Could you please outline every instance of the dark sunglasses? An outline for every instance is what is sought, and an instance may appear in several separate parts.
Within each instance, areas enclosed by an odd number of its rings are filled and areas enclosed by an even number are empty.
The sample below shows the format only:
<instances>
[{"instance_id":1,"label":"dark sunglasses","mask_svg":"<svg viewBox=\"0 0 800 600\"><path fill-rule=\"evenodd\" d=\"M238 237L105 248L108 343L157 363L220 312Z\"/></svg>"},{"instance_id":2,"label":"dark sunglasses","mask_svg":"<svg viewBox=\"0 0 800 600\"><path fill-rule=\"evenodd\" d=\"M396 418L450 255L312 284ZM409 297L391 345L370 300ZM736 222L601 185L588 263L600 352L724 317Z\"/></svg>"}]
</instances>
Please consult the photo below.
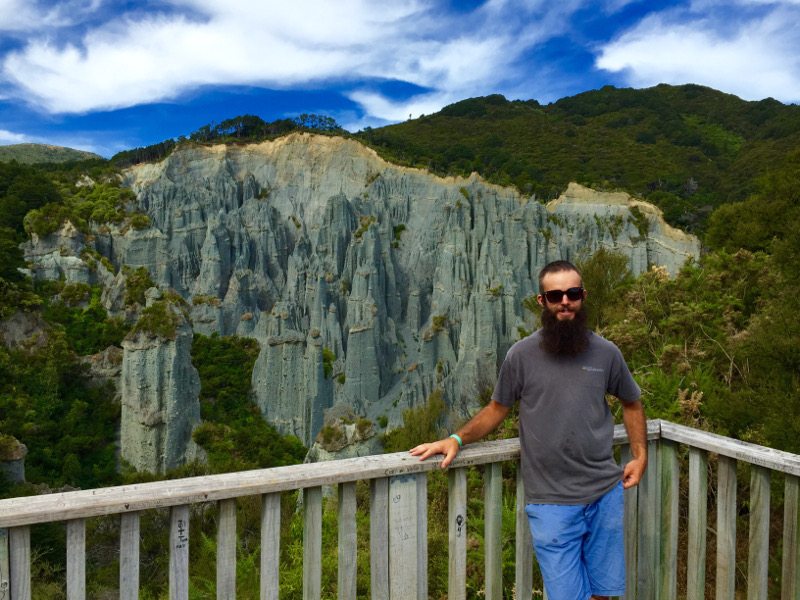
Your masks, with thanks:
<instances>
[{"instance_id":1,"label":"dark sunglasses","mask_svg":"<svg viewBox=\"0 0 800 600\"><path fill-rule=\"evenodd\" d=\"M567 291L557 290L553 290L547 291L542 294L549 303L560 303L564 295L566 295L569 301L573 301L582 300L584 293L584 289L581 287L574 287L566 290Z\"/></svg>"}]
</instances>

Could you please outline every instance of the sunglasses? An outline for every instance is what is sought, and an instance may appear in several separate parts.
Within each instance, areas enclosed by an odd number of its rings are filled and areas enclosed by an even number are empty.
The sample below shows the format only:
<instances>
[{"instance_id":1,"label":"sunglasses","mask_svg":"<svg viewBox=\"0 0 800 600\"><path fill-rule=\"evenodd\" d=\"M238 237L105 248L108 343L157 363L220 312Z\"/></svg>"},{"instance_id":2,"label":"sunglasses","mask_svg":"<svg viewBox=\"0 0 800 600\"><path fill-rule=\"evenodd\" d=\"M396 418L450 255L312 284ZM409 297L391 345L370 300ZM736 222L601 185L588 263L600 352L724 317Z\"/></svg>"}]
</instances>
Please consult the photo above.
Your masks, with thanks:
<instances>
[{"instance_id":1,"label":"sunglasses","mask_svg":"<svg viewBox=\"0 0 800 600\"><path fill-rule=\"evenodd\" d=\"M584 289L581 287L574 287L566 290L567 291L557 290L553 290L547 291L542 294L548 302L553 303L561 302L565 294L569 301L573 301L582 300L584 293Z\"/></svg>"}]
</instances>

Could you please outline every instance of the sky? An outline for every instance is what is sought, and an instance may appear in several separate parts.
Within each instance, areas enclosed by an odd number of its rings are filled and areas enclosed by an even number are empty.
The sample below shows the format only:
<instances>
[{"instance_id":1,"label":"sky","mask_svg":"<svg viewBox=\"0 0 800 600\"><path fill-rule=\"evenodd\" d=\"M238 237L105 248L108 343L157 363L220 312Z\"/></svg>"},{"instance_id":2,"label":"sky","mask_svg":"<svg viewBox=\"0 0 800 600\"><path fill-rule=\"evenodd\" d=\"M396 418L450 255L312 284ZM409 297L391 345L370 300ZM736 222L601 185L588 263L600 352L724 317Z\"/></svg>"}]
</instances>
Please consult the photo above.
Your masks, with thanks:
<instances>
[{"instance_id":1,"label":"sky","mask_svg":"<svg viewBox=\"0 0 800 600\"><path fill-rule=\"evenodd\" d=\"M644 88L663 83L705 85L750 101L771 97L789 105L800 101L800 0L292 0L0 0L0 145L28 142L54 144L95 152L103 156L189 134L204 125L245 114L255 114L268 121L310 113L330 115L349 132L399 122L433 112L462 99L499 93L510 99L535 99L544 104L605 85Z\"/></svg>"}]
</instances>

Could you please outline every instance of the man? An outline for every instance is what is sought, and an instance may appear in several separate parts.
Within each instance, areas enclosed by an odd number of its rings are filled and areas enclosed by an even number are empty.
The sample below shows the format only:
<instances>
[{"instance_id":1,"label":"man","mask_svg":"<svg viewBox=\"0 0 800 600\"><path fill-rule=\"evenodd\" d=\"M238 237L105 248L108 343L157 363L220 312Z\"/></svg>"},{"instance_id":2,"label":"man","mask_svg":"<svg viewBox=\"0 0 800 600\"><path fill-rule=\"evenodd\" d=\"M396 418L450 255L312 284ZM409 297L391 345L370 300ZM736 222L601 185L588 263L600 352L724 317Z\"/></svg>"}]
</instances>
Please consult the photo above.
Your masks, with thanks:
<instances>
[{"instance_id":1,"label":"man","mask_svg":"<svg viewBox=\"0 0 800 600\"><path fill-rule=\"evenodd\" d=\"M554 261L540 271L538 302L543 308L541 329L512 346L504 359L490 403L455 434L437 442L422 444L409 451L422 460L436 454L445 454L441 467L450 466L462 444L477 441L502 423L514 403L518 401L521 459L526 507L535 550L549 600L596 600L624 594L625 580L622 489L638 485L647 466L646 422L638 388L617 346L586 329L585 292L579 271L568 261ZM612 455L613 419L605 399L606 392L622 400L623 419L630 441L632 460L620 469Z\"/></svg>"}]
</instances>

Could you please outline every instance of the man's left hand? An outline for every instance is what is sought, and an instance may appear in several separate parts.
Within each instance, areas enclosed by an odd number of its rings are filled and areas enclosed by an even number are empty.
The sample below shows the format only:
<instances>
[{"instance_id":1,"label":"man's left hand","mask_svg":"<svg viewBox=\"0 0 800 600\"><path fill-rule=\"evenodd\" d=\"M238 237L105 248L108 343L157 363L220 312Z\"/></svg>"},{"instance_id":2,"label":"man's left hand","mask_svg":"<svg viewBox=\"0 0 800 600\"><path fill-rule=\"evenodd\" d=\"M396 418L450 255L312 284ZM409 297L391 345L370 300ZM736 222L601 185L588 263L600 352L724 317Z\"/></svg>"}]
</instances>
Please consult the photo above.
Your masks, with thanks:
<instances>
[{"instance_id":1,"label":"man's left hand","mask_svg":"<svg viewBox=\"0 0 800 600\"><path fill-rule=\"evenodd\" d=\"M622 479L623 483L623 488L626 489L633 487L639 484L646 468L647 464L646 459L633 459L624 466L623 477Z\"/></svg>"}]
</instances>

